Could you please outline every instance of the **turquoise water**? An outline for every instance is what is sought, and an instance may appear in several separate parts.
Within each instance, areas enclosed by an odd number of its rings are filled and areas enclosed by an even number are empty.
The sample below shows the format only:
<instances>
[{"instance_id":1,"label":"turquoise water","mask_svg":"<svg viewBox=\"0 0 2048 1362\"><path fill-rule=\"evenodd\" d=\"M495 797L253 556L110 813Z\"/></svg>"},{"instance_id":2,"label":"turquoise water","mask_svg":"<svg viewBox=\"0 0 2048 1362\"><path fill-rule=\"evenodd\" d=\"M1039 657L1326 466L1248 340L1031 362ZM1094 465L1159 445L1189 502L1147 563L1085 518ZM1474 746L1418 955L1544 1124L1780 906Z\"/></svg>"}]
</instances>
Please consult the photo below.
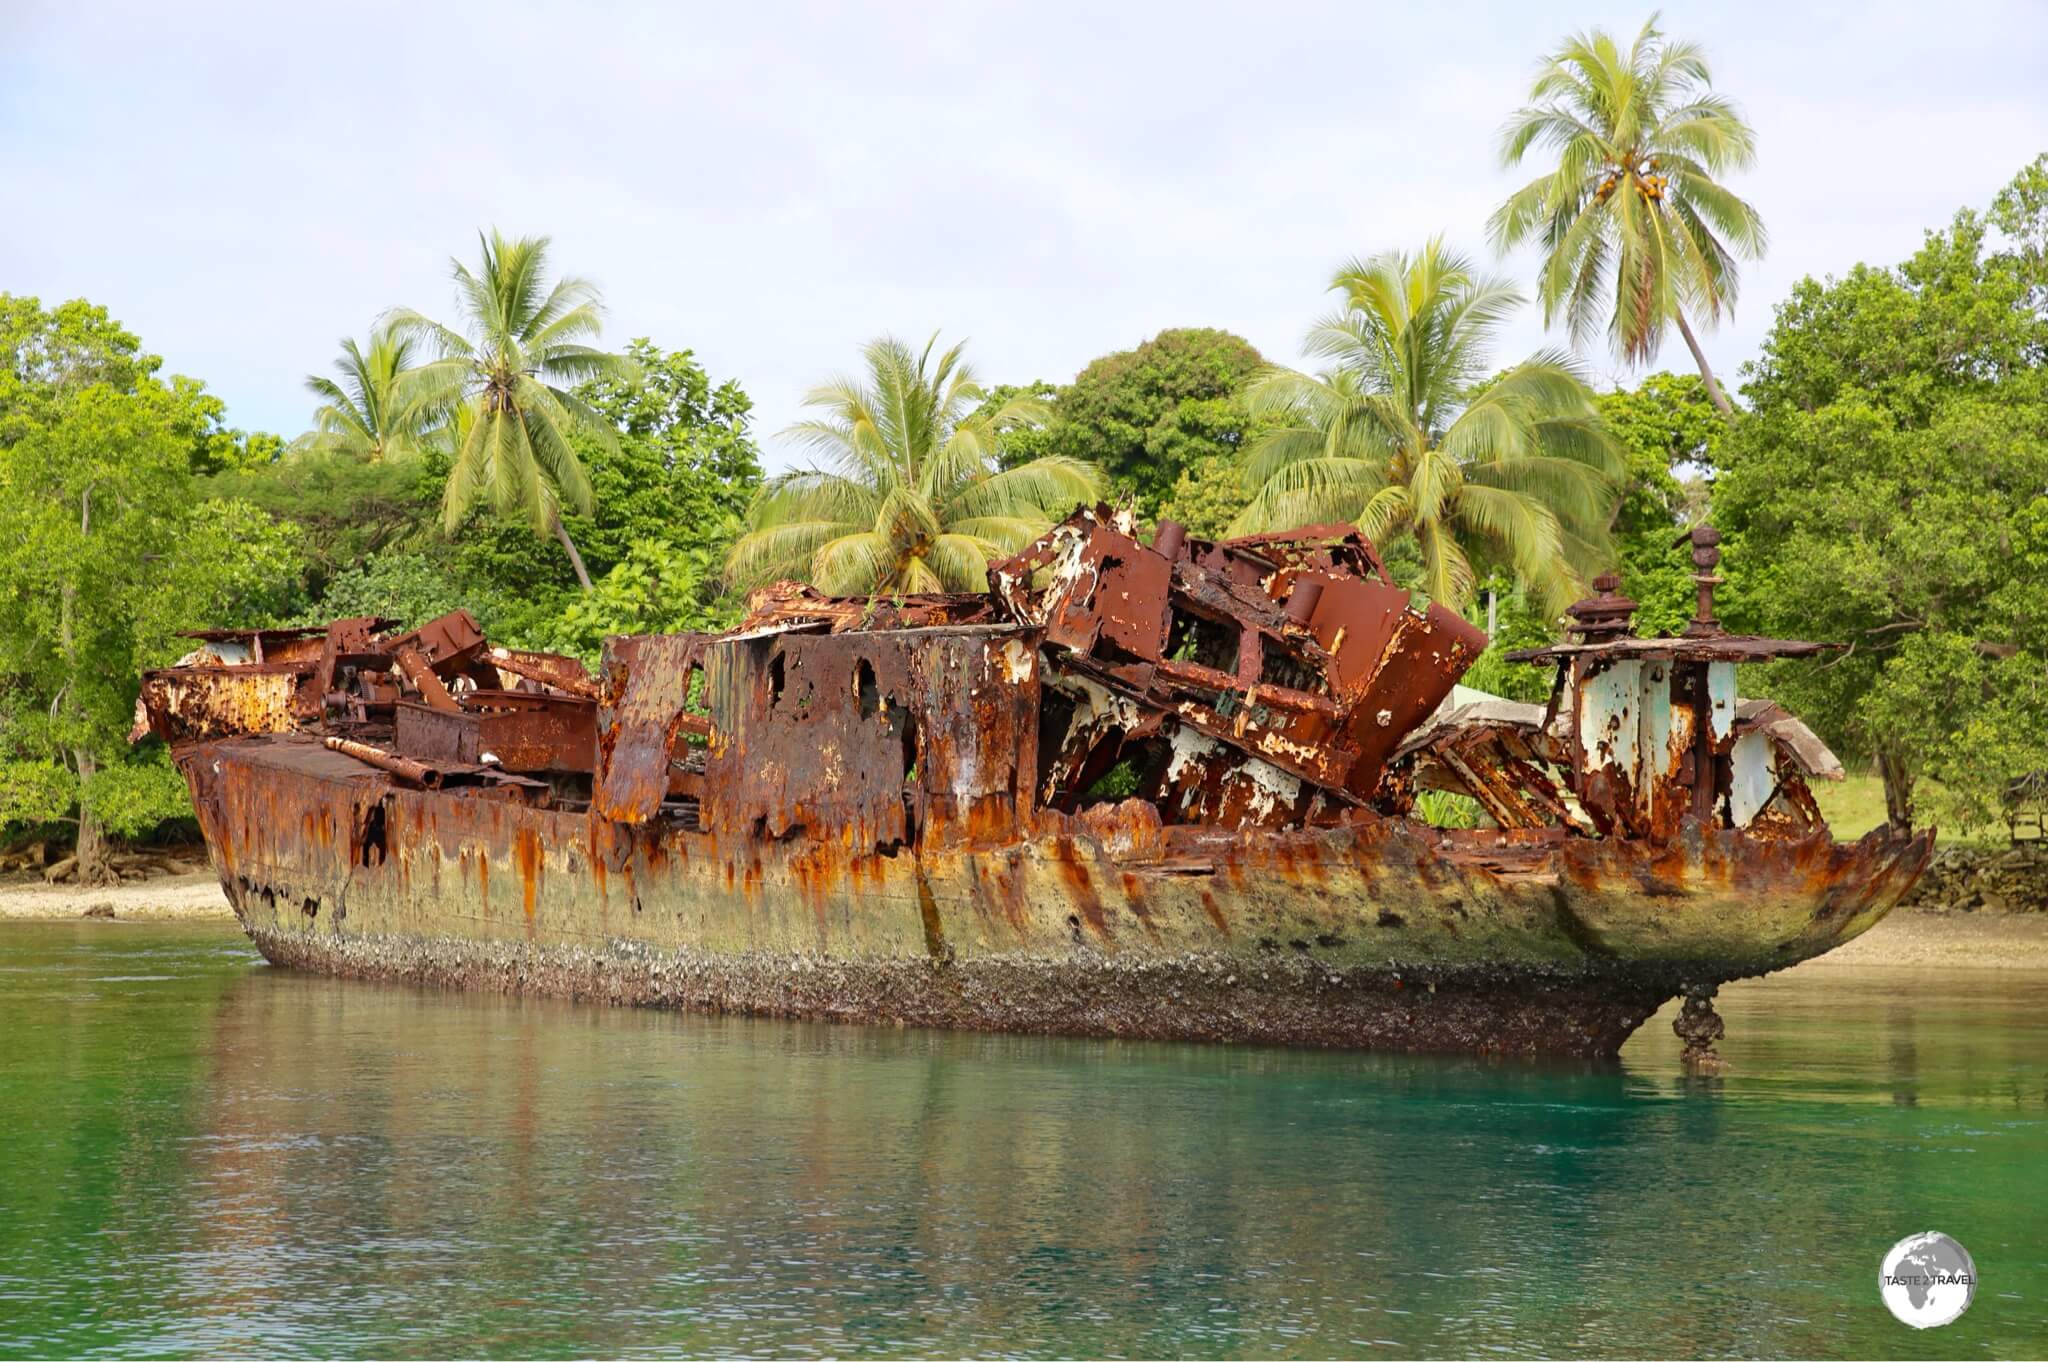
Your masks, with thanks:
<instances>
[{"instance_id":1,"label":"turquoise water","mask_svg":"<svg viewBox=\"0 0 2048 1362\"><path fill-rule=\"evenodd\" d=\"M1823 968L1724 992L1726 1078L1685 1078L1664 1016L1631 1043L1619 1066L1548 1065L972 1035L699 1018L331 981L269 969L228 928L92 923L0 928L0 1354L445 1356L633 1353L2027 1356L2048 1353L2048 976ZM1891 1320L1876 1293L1879 1258L1896 1238L1927 1228L1955 1235L1978 1264L1977 1302L1957 1325L1919 1334Z\"/></svg>"}]
</instances>

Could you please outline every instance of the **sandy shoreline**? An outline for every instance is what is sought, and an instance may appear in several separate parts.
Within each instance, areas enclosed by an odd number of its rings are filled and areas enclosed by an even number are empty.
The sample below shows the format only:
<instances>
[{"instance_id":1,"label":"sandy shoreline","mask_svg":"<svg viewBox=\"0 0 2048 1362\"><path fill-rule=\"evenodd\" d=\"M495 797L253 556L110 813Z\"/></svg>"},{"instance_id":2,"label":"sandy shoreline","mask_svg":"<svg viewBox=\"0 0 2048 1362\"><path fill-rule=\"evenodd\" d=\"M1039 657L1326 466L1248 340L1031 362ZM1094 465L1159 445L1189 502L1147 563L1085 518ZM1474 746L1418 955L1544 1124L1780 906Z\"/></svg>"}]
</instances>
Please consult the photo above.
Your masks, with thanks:
<instances>
[{"instance_id":1,"label":"sandy shoreline","mask_svg":"<svg viewBox=\"0 0 2048 1362\"><path fill-rule=\"evenodd\" d=\"M1849 966L1918 966L2005 969L2048 969L2048 913L1974 913L1898 911L1860 938L1808 964L1806 968ZM233 914L211 870L158 878L102 889L47 885L32 876L0 881L0 921L76 919L105 904L118 919L149 921L190 920L233 921Z\"/></svg>"},{"instance_id":2,"label":"sandy shoreline","mask_svg":"<svg viewBox=\"0 0 2048 1362\"><path fill-rule=\"evenodd\" d=\"M1897 910L1864 935L1800 967L1812 969L1859 966L1913 966L2048 970L2048 913L1940 912Z\"/></svg>"},{"instance_id":3,"label":"sandy shoreline","mask_svg":"<svg viewBox=\"0 0 2048 1362\"><path fill-rule=\"evenodd\" d=\"M117 918L136 920L233 920L233 913L214 872L209 869L186 874L157 877L104 888L44 884L36 875L0 879L0 920L30 919L55 920L80 918L101 904L110 907Z\"/></svg>"}]
</instances>

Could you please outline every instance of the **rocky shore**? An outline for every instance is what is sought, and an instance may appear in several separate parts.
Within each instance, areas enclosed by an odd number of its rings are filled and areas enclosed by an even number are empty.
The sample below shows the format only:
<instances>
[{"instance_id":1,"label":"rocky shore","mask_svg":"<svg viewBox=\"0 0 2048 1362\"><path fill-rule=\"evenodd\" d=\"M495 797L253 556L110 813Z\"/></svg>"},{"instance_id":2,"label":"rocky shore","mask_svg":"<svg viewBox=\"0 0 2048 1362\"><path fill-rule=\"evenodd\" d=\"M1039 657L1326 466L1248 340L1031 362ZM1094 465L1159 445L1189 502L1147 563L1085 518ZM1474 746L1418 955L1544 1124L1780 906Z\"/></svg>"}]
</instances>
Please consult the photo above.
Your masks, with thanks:
<instances>
[{"instance_id":1,"label":"rocky shore","mask_svg":"<svg viewBox=\"0 0 2048 1362\"><path fill-rule=\"evenodd\" d=\"M1951 846L1937 851L1919 884L1902 908L1934 912L2048 913L2048 844L2031 843L2008 847Z\"/></svg>"}]
</instances>

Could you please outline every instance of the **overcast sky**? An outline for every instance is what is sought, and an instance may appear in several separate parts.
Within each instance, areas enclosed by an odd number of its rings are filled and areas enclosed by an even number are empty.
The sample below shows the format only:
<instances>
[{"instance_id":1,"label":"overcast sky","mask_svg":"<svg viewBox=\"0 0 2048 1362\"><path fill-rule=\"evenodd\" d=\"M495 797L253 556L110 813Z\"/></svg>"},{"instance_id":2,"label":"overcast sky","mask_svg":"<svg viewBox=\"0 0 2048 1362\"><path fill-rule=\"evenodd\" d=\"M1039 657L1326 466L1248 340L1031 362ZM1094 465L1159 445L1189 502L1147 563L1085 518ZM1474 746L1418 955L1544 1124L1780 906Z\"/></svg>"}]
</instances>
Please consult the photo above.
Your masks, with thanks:
<instances>
[{"instance_id":1,"label":"overcast sky","mask_svg":"<svg viewBox=\"0 0 2048 1362\"><path fill-rule=\"evenodd\" d=\"M301 380L394 303L452 317L447 258L473 255L479 226L553 235L559 265L599 283L611 309L607 336L693 349L716 378L737 377L753 397L771 465L791 457L775 438L810 384L853 366L860 342L877 334L964 336L986 381L1065 380L1090 359L1179 324L1227 327L1289 363L1339 261L1440 233L1483 256L1485 216L1518 180L1495 161L1496 129L1523 96L1534 60L1567 31L1596 24L1633 32L1648 10L1611 4L1416 4L755 5L224 6L0 3L0 290L103 303L157 352L225 397L234 424L296 434L310 415ZM1796 278L1900 259L1960 205L1981 205L2048 141L2048 3L1938 3L1666 5L1666 29L1706 43L1720 89L1739 100L1759 134L1760 165L1733 181L1771 229L1769 258L1748 268L1737 314L1706 342L1724 372L1749 356ZM1503 336L1503 363L1544 343L1533 308ZM1585 357L1600 380L1629 377L1597 353ZM1688 364L1676 338L1661 363ZM1526 281L1529 258L1500 265Z\"/></svg>"}]
</instances>

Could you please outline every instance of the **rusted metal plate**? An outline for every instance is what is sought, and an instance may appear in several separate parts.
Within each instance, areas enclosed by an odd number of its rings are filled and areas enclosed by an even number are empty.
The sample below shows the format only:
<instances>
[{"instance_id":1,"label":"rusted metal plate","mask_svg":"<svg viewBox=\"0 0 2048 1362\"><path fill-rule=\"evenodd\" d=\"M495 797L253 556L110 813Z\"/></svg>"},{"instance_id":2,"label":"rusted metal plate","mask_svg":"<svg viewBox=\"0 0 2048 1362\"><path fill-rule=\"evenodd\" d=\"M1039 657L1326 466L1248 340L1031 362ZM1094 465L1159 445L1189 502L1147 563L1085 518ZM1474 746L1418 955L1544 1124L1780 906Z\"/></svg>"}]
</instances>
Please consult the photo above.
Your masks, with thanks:
<instances>
[{"instance_id":1,"label":"rusted metal plate","mask_svg":"<svg viewBox=\"0 0 2048 1362\"><path fill-rule=\"evenodd\" d=\"M1723 636L1715 637L1623 638L1598 642L1568 643L1509 652L1504 656L1511 662L1554 663L1575 659L1657 658L1701 662L1711 661L1741 663L1816 656L1825 652L1838 650L1844 645L1747 636Z\"/></svg>"},{"instance_id":2,"label":"rusted metal plate","mask_svg":"<svg viewBox=\"0 0 2048 1362\"><path fill-rule=\"evenodd\" d=\"M395 706L393 745L399 754L425 762L477 762L480 749L477 729L482 716L472 713L446 711L414 701L398 701Z\"/></svg>"},{"instance_id":3,"label":"rusted metal plate","mask_svg":"<svg viewBox=\"0 0 2048 1362\"><path fill-rule=\"evenodd\" d=\"M1580 774L1579 796L1601 833L1629 832L1635 809L1641 745L1642 662L1635 659L1604 660L1597 668L1589 668L1578 680L1574 721L1577 747L1575 766Z\"/></svg>"},{"instance_id":4,"label":"rusted metal plate","mask_svg":"<svg viewBox=\"0 0 2048 1362\"><path fill-rule=\"evenodd\" d=\"M474 618L468 611L458 609L428 621L411 631L381 642L382 650L394 656L409 648L418 649L437 671L447 676L478 657L488 645Z\"/></svg>"},{"instance_id":5,"label":"rusted metal plate","mask_svg":"<svg viewBox=\"0 0 2048 1362\"><path fill-rule=\"evenodd\" d=\"M409 700L396 704L394 746L401 754L425 760L496 766L506 771L534 773L591 773L595 767L597 703L566 696L537 697L505 692L472 692L461 710L450 712Z\"/></svg>"},{"instance_id":6,"label":"rusted metal plate","mask_svg":"<svg viewBox=\"0 0 2048 1362\"><path fill-rule=\"evenodd\" d=\"M676 738L685 726L692 679L702 659L706 638L700 634L623 636L606 640L604 694L597 718L596 770L592 806L596 816L612 823L642 824L655 816L667 791Z\"/></svg>"},{"instance_id":7,"label":"rusted metal plate","mask_svg":"<svg viewBox=\"0 0 2048 1362\"><path fill-rule=\"evenodd\" d=\"M1346 783L1352 792L1364 797L1377 788L1387 762L1406 734L1425 720L1449 694L1486 645L1486 634L1444 607L1432 604L1423 614L1404 609L1375 667L1362 683L1362 692L1350 701L1349 732L1359 752Z\"/></svg>"},{"instance_id":8,"label":"rusted metal plate","mask_svg":"<svg viewBox=\"0 0 2048 1362\"><path fill-rule=\"evenodd\" d=\"M1169 596L1175 565L1119 527L1105 508L1078 514L1020 556L990 568L997 592L1020 623L1043 626L1047 643L1088 655L1104 644L1116 657L1141 661L1158 661L1164 648L1171 623ZM1031 587L1032 575L1042 572L1046 580L1042 590Z\"/></svg>"},{"instance_id":9,"label":"rusted metal plate","mask_svg":"<svg viewBox=\"0 0 2048 1362\"><path fill-rule=\"evenodd\" d=\"M779 580L754 590L747 597L747 612L735 633L749 633L771 626L810 622L827 624L832 632L937 627L988 622L993 616L993 605L987 593L914 593L901 596L832 598L805 584Z\"/></svg>"},{"instance_id":10,"label":"rusted metal plate","mask_svg":"<svg viewBox=\"0 0 2048 1362\"><path fill-rule=\"evenodd\" d=\"M1332 658L1328 679L1332 692L1348 696L1362 694L1383 664L1396 631L1410 615L1408 591L1375 579L1327 578L1308 625L1315 639Z\"/></svg>"},{"instance_id":11,"label":"rusted metal plate","mask_svg":"<svg viewBox=\"0 0 2048 1362\"><path fill-rule=\"evenodd\" d=\"M704 785L704 826L715 831L775 839L793 837L865 851L898 847L920 837L932 842L1016 840L1032 809L1032 758L1037 750L1038 632L1000 625L942 629L829 635L786 634L718 641L704 651L705 690L712 718Z\"/></svg>"},{"instance_id":12,"label":"rusted metal plate","mask_svg":"<svg viewBox=\"0 0 2048 1362\"><path fill-rule=\"evenodd\" d=\"M130 737L134 742L147 730L173 745L241 734L287 732L297 727L300 717L297 700L303 670L292 663L170 668L144 673L140 703L144 717Z\"/></svg>"}]
</instances>

